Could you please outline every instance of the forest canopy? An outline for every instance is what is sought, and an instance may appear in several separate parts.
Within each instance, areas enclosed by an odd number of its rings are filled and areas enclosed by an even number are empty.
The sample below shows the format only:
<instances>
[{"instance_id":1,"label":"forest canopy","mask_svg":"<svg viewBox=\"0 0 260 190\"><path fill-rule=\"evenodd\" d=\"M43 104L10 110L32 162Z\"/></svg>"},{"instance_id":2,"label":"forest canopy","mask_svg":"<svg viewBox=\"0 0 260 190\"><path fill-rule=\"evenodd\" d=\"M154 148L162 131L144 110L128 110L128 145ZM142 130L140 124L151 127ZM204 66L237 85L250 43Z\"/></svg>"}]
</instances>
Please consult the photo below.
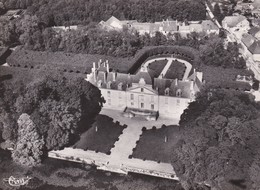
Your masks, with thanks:
<instances>
[{"instance_id":1,"label":"forest canopy","mask_svg":"<svg viewBox=\"0 0 260 190\"><path fill-rule=\"evenodd\" d=\"M99 22L108 18L113 15L120 19L127 19L131 20L135 19L141 22L148 22L160 21L169 17L182 21L186 19L189 20L202 20L206 18L206 10L203 0L133 0L129 1L107 0L65 0L24 0L0 0L3 2L5 9L27 9L29 14L38 16L42 22L48 26L61 25L65 25L86 24L92 22Z\"/></svg>"}]
</instances>

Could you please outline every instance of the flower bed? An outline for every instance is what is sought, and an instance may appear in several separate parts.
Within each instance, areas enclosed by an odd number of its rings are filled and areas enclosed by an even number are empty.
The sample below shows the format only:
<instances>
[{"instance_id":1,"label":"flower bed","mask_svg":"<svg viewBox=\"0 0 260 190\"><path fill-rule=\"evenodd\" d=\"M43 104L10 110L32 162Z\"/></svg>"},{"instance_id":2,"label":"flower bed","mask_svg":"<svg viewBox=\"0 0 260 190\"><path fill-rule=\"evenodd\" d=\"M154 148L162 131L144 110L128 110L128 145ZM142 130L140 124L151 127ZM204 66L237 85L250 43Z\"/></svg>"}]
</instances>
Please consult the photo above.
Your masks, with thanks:
<instances>
[{"instance_id":1,"label":"flower bed","mask_svg":"<svg viewBox=\"0 0 260 190\"><path fill-rule=\"evenodd\" d=\"M184 64L177 61L173 61L171 65L166 73L164 77L168 79L175 79L177 78L178 80L182 80L186 69L186 66Z\"/></svg>"}]
</instances>

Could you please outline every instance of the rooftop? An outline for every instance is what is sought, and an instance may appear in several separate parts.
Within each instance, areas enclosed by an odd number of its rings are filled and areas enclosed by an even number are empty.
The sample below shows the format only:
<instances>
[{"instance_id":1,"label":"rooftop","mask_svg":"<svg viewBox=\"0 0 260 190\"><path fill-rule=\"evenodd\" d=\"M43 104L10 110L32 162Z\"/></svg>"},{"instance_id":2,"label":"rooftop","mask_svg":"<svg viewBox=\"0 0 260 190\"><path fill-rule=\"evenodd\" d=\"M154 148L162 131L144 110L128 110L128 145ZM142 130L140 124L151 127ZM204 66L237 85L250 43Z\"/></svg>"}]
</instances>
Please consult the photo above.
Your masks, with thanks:
<instances>
[{"instance_id":1,"label":"rooftop","mask_svg":"<svg viewBox=\"0 0 260 190\"><path fill-rule=\"evenodd\" d=\"M248 20L247 19L245 16L239 15L237 16L226 16L222 22L228 23L226 24L230 27L234 27L238 25L237 24L244 20Z\"/></svg>"}]
</instances>

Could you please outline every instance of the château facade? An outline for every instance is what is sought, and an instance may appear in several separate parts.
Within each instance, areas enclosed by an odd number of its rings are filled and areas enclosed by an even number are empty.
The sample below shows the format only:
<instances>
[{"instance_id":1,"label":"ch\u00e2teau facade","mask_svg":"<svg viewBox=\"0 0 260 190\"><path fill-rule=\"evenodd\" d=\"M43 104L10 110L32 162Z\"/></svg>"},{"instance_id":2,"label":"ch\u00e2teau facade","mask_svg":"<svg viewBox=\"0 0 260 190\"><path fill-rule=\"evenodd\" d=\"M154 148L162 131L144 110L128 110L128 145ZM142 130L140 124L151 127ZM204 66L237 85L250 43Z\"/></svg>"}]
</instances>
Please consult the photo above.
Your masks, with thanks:
<instances>
[{"instance_id":1,"label":"ch\u00e2teau facade","mask_svg":"<svg viewBox=\"0 0 260 190\"><path fill-rule=\"evenodd\" d=\"M103 63L99 62L97 66L94 62L93 65L92 72L87 75L87 80L100 89L105 100L104 107L107 108L125 111L129 109L133 112L138 112L142 114L153 113L157 113L157 116L170 117L179 118L190 102L194 100L196 92L198 92L203 83L202 80L202 73L194 71L192 75L188 79L184 81L176 79L167 79L162 76L155 78L153 72L148 68L142 65L140 69L135 75L121 73L110 70L108 62Z\"/></svg>"}]
</instances>

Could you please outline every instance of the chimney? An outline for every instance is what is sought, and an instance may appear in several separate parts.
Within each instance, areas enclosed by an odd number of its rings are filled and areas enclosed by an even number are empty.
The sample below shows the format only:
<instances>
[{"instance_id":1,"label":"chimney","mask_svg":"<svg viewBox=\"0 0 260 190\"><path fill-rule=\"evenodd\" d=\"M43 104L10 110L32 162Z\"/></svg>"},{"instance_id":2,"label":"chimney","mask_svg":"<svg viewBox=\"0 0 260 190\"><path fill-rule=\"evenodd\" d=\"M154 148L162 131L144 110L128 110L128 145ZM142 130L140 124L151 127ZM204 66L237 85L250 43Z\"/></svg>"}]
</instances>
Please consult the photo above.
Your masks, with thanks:
<instances>
[{"instance_id":1,"label":"chimney","mask_svg":"<svg viewBox=\"0 0 260 190\"><path fill-rule=\"evenodd\" d=\"M94 79L94 82L96 82L96 69L95 62L93 62L93 66L92 71Z\"/></svg>"},{"instance_id":2,"label":"chimney","mask_svg":"<svg viewBox=\"0 0 260 190\"><path fill-rule=\"evenodd\" d=\"M109 73L109 66L108 62L106 66L107 70L107 73Z\"/></svg>"},{"instance_id":3,"label":"chimney","mask_svg":"<svg viewBox=\"0 0 260 190\"><path fill-rule=\"evenodd\" d=\"M95 62L93 62L92 72L96 71L96 69Z\"/></svg>"},{"instance_id":4,"label":"chimney","mask_svg":"<svg viewBox=\"0 0 260 190\"><path fill-rule=\"evenodd\" d=\"M175 86L178 86L178 79L176 77L175 82Z\"/></svg>"},{"instance_id":5,"label":"chimney","mask_svg":"<svg viewBox=\"0 0 260 190\"><path fill-rule=\"evenodd\" d=\"M116 81L116 72L115 71L112 73L113 77L113 81Z\"/></svg>"},{"instance_id":6,"label":"chimney","mask_svg":"<svg viewBox=\"0 0 260 190\"><path fill-rule=\"evenodd\" d=\"M191 83L190 87L190 91L194 91L194 81L189 81L191 82L190 85Z\"/></svg>"},{"instance_id":7,"label":"chimney","mask_svg":"<svg viewBox=\"0 0 260 190\"><path fill-rule=\"evenodd\" d=\"M106 72L103 72L104 77L104 81L102 82L106 83L107 79L106 81Z\"/></svg>"},{"instance_id":8,"label":"chimney","mask_svg":"<svg viewBox=\"0 0 260 190\"><path fill-rule=\"evenodd\" d=\"M98 63L98 69L101 65L102 59L100 59Z\"/></svg>"}]
</instances>

